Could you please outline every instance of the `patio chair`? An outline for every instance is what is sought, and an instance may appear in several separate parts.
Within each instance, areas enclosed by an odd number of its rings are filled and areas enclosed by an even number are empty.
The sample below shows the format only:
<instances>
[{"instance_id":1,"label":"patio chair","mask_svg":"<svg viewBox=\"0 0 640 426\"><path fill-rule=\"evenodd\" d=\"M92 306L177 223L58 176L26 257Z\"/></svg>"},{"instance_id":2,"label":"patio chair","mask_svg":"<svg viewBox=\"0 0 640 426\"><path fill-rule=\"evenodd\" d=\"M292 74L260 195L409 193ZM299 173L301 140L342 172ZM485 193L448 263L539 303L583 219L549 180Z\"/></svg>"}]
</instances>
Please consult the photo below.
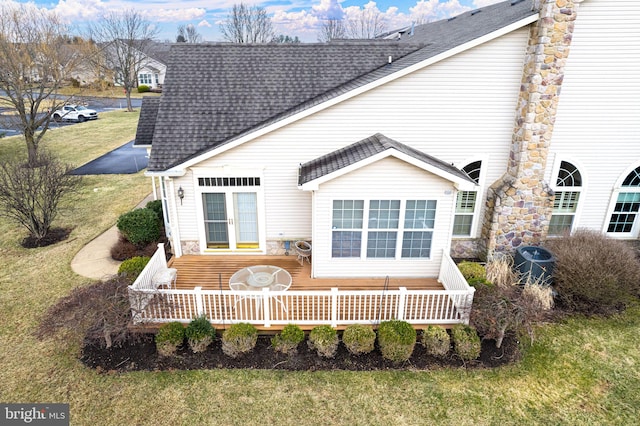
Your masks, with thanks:
<instances>
[{"instance_id":1,"label":"patio chair","mask_svg":"<svg viewBox=\"0 0 640 426\"><path fill-rule=\"evenodd\" d=\"M177 279L177 269L173 268L164 268L153 274L152 281L156 289L161 286L166 286L170 290L175 287Z\"/></svg>"}]
</instances>

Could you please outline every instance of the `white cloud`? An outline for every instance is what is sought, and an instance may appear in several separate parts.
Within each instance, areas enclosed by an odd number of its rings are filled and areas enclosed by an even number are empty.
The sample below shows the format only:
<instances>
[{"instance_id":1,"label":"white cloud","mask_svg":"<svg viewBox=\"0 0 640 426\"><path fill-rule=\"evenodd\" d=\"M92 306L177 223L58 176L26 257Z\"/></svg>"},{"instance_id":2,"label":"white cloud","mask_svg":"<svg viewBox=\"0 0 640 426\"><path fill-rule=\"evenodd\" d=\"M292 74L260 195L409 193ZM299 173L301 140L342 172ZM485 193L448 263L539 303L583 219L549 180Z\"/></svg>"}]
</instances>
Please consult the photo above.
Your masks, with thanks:
<instances>
[{"instance_id":1,"label":"white cloud","mask_svg":"<svg viewBox=\"0 0 640 426\"><path fill-rule=\"evenodd\" d=\"M188 21L203 18L206 14L206 10L201 8L189 8L187 9L148 9L140 12L144 17L148 19L160 22Z\"/></svg>"},{"instance_id":2,"label":"white cloud","mask_svg":"<svg viewBox=\"0 0 640 426\"><path fill-rule=\"evenodd\" d=\"M411 16L412 21L420 24L434 21L457 15L469 10L471 9L460 4L458 0L449 0L444 3L438 0L419 0L415 6L410 8ZM492 0L484 0L488 2Z\"/></svg>"},{"instance_id":3,"label":"white cloud","mask_svg":"<svg viewBox=\"0 0 640 426\"><path fill-rule=\"evenodd\" d=\"M204 19L198 23L197 26L200 27L207 27L209 28L213 26L205 19Z\"/></svg>"},{"instance_id":4,"label":"white cloud","mask_svg":"<svg viewBox=\"0 0 640 426\"><path fill-rule=\"evenodd\" d=\"M479 8L490 5L498 3L503 1L505 0L474 0L474 2L473 3L475 8Z\"/></svg>"}]
</instances>

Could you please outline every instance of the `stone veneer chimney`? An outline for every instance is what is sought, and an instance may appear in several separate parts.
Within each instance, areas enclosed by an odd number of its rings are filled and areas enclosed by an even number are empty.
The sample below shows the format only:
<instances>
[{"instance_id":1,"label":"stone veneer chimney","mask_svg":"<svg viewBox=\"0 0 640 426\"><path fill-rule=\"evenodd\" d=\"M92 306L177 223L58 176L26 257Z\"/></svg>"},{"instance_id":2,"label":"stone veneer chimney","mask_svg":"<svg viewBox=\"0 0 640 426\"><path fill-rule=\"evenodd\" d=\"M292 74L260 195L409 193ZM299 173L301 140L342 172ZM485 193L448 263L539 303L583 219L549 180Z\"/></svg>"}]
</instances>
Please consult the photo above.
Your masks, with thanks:
<instances>
[{"instance_id":1,"label":"stone veneer chimney","mask_svg":"<svg viewBox=\"0 0 640 426\"><path fill-rule=\"evenodd\" d=\"M521 245L536 245L546 236L553 207L554 194L543 178L554 125L566 61L568 56L578 7L583 0L534 0L534 6L540 13L539 20L531 26L517 107L515 124L507 172L488 189L487 206L482 234L488 257L501 253L511 252Z\"/></svg>"}]
</instances>

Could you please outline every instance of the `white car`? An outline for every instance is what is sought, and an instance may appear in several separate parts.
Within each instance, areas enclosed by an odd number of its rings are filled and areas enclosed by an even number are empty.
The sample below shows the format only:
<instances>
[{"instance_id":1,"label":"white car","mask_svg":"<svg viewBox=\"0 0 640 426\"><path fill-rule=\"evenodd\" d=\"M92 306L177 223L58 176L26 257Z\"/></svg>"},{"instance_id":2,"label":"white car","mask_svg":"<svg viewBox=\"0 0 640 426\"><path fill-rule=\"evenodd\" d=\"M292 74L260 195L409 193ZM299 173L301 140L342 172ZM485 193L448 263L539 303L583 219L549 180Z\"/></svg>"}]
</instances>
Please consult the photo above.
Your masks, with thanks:
<instances>
[{"instance_id":1,"label":"white car","mask_svg":"<svg viewBox=\"0 0 640 426\"><path fill-rule=\"evenodd\" d=\"M65 105L60 109L56 110L52 115L53 119L57 122L64 121L70 121L83 122L87 120L94 120L98 118L98 113L94 110L85 107L80 105Z\"/></svg>"}]
</instances>

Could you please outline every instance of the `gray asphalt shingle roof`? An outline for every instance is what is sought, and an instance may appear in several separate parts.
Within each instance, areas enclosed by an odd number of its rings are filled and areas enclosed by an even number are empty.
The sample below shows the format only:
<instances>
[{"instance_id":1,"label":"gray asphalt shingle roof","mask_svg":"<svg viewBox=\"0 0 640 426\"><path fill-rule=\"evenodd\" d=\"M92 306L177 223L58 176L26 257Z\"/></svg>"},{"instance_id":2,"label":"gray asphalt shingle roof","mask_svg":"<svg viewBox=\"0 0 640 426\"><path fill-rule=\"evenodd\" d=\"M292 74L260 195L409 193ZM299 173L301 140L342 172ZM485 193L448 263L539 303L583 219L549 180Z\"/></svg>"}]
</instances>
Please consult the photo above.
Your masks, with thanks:
<instances>
[{"instance_id":1,"label":"gray asphalt shingle roof","mask_svg":"<svg viewBox=\"0 0 640 426\"><path fill-rule=\"evenodd\" d=\"M406 145L378 133L372 136L303 164L300 167L298 184L302 185L345 168L390 149L394 149L454 176L475 183L467 174L452 165Z\"/></svg>"},{"instance_id":2,"label":"gray asphalt shingle roof","mask_svg":"<svg viewBox=\"0 0 640 426\"><path fill-rule=\"evenodd\" d=\"M192 44L182 43L172 45L166 78L158 111L148 171L163 171L271 124L387 76L516 22L536 13L532 9L531 0L523 0L512 5L511 0L480 9L479 13L465 13L453 19L416 26L411 37L405 36L396 41L378 40L333 42L324 44L283 44L261 45L221 44ZM394 60L388 64L389 55Z\"/></svg>"},{"instance_id":3,"label":"gray asphalt shingle roof","mask_svg":"<svg viewBox=\"0 0 640 426\"><path fill-rule=\"evenodd\" d=\"M156 123L156 119L160 103L160 99L158 98L143 97L142 102L141 110L134 142L134 146L145 146L152 145L152 141Z\"/></svg>"}]
</instances>

